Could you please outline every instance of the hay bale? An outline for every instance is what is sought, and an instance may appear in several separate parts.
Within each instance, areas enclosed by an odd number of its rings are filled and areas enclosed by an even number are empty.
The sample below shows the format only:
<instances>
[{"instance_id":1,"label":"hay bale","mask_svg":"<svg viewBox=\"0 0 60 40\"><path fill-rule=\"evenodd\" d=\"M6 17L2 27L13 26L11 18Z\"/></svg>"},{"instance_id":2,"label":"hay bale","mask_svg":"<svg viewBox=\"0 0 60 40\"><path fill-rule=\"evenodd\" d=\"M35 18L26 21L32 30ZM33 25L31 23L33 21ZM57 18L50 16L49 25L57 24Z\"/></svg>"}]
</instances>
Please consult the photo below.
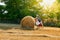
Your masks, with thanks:
<instances>
[{"instance_id":1,"label":"hay bale","mask_svg":"<svg viewBox=\"0 0 60 40\"><path fill-rule=\"evenodd\" d=\"M21 27L27 29L34 29L35 23L35 22L34 18L30 16L28 16L24 17L21 21Z\"/></svg>"}]
</instances>

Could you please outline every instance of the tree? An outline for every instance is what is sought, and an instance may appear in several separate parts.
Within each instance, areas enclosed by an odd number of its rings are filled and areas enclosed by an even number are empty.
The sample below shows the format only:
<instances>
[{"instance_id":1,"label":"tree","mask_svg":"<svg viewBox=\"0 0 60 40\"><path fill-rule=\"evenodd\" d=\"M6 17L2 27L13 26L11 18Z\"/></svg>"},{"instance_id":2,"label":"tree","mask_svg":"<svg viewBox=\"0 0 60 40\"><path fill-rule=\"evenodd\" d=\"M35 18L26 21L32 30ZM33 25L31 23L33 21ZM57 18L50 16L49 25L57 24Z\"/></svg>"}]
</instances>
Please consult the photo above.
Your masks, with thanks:
<instances>
[{"instance_id":1,"label":"tree","mask_svg":"<svg viewBox=\"0 0 60 40\"><path fill-rule=\"evenodd\" d=\"M8 18L13 19L20 19L20 20L25 16L29 15L35 17L39 10L38 7L41 7L39 6L37 7L38 2L35 0L10 0L6 3L7 7L6 5L6 9L8 12L7 16L8 14ZM38 9L38 10L37 11L37 9Z\"/></svg>"}]
</instances>

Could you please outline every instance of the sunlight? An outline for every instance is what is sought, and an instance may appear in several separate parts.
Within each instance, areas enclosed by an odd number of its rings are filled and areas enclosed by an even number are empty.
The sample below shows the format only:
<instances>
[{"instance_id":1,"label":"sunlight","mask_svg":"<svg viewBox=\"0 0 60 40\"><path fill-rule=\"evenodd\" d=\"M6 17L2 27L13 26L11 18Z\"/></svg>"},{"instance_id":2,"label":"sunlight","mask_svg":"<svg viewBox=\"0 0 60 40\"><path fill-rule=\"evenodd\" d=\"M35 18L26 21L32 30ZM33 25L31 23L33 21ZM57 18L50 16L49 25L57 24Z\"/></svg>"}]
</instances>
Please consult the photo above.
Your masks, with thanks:
<instances>
[{"instance_id":1,"label":"sunlight","mask_svg":"<svg viewBox=\"0 0 60 40\"><path fill-rule=\"evenodd\" d=\"M5 5L5 3L4 2L0 2L0 5Z\"/></svg>"},{"instance_id":2,"label":"sunlight","mask_svg":"<svg viewBox=\"0 0 60 40\"><path fill-rule=\"evenodd\" d=\"M40 5L44 7L44 9L47 9L47 6L48 8L52 6L52 4L56 1L54 0L42 0L44 1L40 2Z\"/></svg>"}]
</instances>

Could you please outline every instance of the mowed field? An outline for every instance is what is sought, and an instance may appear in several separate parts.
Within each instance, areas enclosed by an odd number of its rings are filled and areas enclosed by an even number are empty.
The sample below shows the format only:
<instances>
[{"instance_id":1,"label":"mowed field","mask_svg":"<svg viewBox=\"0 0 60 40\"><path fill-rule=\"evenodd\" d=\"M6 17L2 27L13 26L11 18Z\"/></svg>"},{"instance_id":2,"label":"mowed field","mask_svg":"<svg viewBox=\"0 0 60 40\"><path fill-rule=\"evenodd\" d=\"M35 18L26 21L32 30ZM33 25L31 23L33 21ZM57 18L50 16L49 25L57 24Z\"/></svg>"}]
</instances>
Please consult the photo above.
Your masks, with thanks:
<instances>
[{"instance_id":1,"label":"mowed field","mask_svg":"<svg viewBox=\"0 0 60 40\"><path fill-rule=\"evenodd\" d=\"M37 30L22 30L22 29L18 28L18 25L14 25L17 26L17 27L14 28L13 24L12 26L11 25L5 24L4 25L0 24L0 40L60 40L60 28L55 28L55 27L45 27ZM13 26L13 27L12 26ZM11 28L12 27L12 28Z\"/></svg>"}]
</instances>

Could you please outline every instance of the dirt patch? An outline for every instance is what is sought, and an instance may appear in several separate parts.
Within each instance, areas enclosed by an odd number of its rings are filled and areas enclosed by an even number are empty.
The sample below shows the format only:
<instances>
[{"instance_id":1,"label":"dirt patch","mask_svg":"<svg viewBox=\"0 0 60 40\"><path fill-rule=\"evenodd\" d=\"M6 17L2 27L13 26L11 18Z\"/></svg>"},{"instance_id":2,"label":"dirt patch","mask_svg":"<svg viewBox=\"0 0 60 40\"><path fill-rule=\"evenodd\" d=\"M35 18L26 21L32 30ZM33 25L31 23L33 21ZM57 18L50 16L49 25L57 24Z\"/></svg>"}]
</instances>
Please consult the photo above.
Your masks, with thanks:
<instances>
[{"instance_id":1,"label":"dirt patch","mask_svg":"<svg viewBox=\"0 0 60 40\"><path fill-rule=\"evenodd\" d=\"M0 30L0 40L60 40L60 28L47 27L42 28L44 29L34 30L27 30L15 29L4 30Z\"/></svg>"}]
</instances>

